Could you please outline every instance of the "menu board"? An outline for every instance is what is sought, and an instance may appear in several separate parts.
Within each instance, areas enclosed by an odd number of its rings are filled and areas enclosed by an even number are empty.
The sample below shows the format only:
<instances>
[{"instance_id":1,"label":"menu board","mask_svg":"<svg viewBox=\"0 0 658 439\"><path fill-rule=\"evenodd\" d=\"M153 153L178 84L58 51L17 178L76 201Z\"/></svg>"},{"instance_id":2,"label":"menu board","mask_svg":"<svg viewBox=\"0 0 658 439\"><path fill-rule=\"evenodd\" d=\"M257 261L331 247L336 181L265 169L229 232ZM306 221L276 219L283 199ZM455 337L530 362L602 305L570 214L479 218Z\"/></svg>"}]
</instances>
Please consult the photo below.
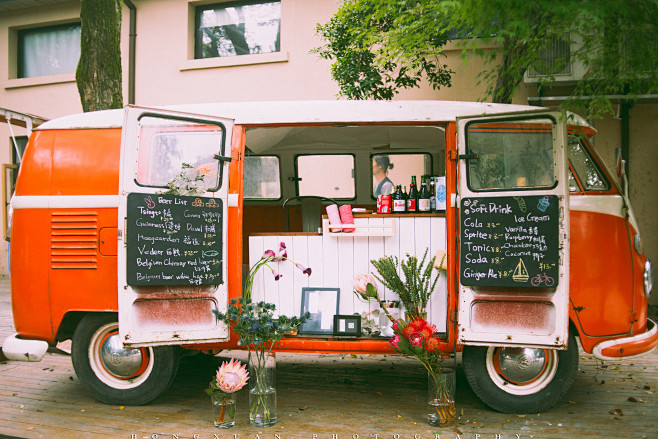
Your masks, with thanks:
<instances>
[{"instance_id":1,"label":"menu board","mask_svg":"<svg viewBox=\"0 0 658 439\"><path fill-rule=\"evenodd\" d=\"M558 197L554 195L548 196L532 196L481 198L463 198L460 209L461 235L460 279L463 286L489 286L535 288L553 288L557 286L559 275L559 212Z\"/></svg>"},{"instance_id":2,"label":"menu board","mask_svg":"<svg viewBox=\"0 0 658 439\"><path fill-rule=\"evenodd\" d=\"M221 199L187 196L132 193L127 196L127 281L128 285L190 285L221 284L223 263L222 244L223 205Z\"/></svg>"}]
</instances>

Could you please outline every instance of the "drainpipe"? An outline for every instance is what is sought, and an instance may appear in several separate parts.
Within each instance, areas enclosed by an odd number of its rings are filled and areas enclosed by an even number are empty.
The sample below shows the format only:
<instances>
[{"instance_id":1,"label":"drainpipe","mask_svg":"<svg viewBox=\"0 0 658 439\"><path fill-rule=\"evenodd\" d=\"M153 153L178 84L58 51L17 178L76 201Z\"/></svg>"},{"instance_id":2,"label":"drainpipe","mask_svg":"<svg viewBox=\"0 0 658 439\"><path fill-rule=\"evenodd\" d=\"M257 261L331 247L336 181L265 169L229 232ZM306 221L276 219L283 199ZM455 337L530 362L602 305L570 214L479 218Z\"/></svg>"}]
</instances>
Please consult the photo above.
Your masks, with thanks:
<instances>
[{"instance_id":1,"label":"drainpipe","mask_svg":"<svg viewBox=\"0 0 658 439\"><path fill-rule=\"evenodd\" d=\"M129 10L129 42L128 65L129 70L128 73L128 104L135 104L135 58L136 36L136 8L131 0L122 0Z\"/></svg>"}]
</instances>

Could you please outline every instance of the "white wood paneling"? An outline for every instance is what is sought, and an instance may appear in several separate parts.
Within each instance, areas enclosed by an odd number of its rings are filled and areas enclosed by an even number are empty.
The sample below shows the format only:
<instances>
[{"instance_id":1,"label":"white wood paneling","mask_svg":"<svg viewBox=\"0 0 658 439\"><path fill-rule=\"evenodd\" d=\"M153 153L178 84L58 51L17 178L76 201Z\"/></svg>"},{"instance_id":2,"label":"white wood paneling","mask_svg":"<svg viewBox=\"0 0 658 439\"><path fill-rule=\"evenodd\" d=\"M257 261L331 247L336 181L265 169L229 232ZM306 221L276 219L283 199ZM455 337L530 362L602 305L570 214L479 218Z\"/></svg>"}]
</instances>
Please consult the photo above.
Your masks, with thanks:
<instances>
[{"instance_id":1,"label":"white wood paneling","mask_svg":"<svg viewBox=\"0 0 658 439\"><path fill-rule=\"evenodd\" d=\"M281 236L252 236L249 240L250 264L257 262L267 248L278 252L280 242L286 243L289 259L313 270L310 278L288 261L272 264L272 268L284 276L276 283L269 269L265 268L256 276L253 292L253 299L274 302L281 313L287 315L299 315L301 308L301 294L303 286L340 288L339 311L341 315L372 311L378 307L375 303L368 304L358 299L353 292L352 279L355 274L376 273L370 261L388 255L396 256L400 260L404 259L407 253L422 258L425 249L429 249L428 258L433 257L438 249L446 250L446 228L445 217L413 217L395 217L394 233L390 236L380 236L377 226L369 228L375 236L345 233L319 235ZM447 312L447 288L443 271L428 304L428 319L437 326L439 332L445 331ZM355 224L380 225L388 218L355 218ZM397 294L380 286L380 293L385 300L399 300Z\"/></svg>"}]
</instances>

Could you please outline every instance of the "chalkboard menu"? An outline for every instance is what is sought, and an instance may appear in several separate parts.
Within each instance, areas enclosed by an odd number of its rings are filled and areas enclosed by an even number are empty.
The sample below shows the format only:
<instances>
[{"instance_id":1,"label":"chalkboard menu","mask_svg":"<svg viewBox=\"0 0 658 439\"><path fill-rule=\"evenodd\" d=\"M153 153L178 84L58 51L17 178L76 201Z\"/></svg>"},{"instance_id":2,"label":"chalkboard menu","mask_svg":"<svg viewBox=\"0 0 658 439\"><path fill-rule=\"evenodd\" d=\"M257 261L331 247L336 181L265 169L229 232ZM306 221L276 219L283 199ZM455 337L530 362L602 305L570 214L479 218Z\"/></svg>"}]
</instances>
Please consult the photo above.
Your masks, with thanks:
<instances>
[{"instance_id":1,"label":"chalkboard menu","mask_svg":"<svg viewBox=\"0 0 658 439\"><path fill-rule=\"evenodd\" d=\"M223 259L222 246L223 205L221 199L187 196L132 193L127 196L127 284L132 285L188 285L221 284Z\"/></svg>"},{"instance_id":2,"label":"chalkboard menu","mask_svg":"<svg viewBox=\"0 0 658 439\"><path fill-rule=\"evenodd\" d=\"M559 215L558 196L534 196L479 198L464 198L461 202L461 257L460 272L461 284L469 286L489 286L535 288L554 288L558 285L559 263Z\"/></svg>"}]
</instances>

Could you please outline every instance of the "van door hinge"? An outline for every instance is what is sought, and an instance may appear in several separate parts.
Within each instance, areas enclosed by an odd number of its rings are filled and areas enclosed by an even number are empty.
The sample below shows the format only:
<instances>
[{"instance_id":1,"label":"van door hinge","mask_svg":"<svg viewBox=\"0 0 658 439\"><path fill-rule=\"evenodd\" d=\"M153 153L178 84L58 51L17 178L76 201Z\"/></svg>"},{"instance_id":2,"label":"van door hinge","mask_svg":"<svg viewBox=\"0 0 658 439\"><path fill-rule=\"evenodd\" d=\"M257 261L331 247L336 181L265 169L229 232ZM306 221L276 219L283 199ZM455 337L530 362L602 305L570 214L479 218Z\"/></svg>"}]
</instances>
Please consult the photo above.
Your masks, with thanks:
<instances>
[{"instance_id":1,"label":"van door hinge","mask_svg":"<svg viewBox=\"0 0 658 439\"><path fill-rule=\"evenodd\" d=\"M451 160L457 160L458 156L458 154L457 150L449 150L448 153L448 158Z\"/></svg>"},{"instance_id":2,"label":"van door hinge","mask_svg":"<svg viewBox=\"0 0 658 439\"><path fill-rule=\"evenodd\" d=\"M638 321L637 318L637 313L635 312L631 312L629 317L630 323L636 323Z\"/></svg>"}]
</instances>

